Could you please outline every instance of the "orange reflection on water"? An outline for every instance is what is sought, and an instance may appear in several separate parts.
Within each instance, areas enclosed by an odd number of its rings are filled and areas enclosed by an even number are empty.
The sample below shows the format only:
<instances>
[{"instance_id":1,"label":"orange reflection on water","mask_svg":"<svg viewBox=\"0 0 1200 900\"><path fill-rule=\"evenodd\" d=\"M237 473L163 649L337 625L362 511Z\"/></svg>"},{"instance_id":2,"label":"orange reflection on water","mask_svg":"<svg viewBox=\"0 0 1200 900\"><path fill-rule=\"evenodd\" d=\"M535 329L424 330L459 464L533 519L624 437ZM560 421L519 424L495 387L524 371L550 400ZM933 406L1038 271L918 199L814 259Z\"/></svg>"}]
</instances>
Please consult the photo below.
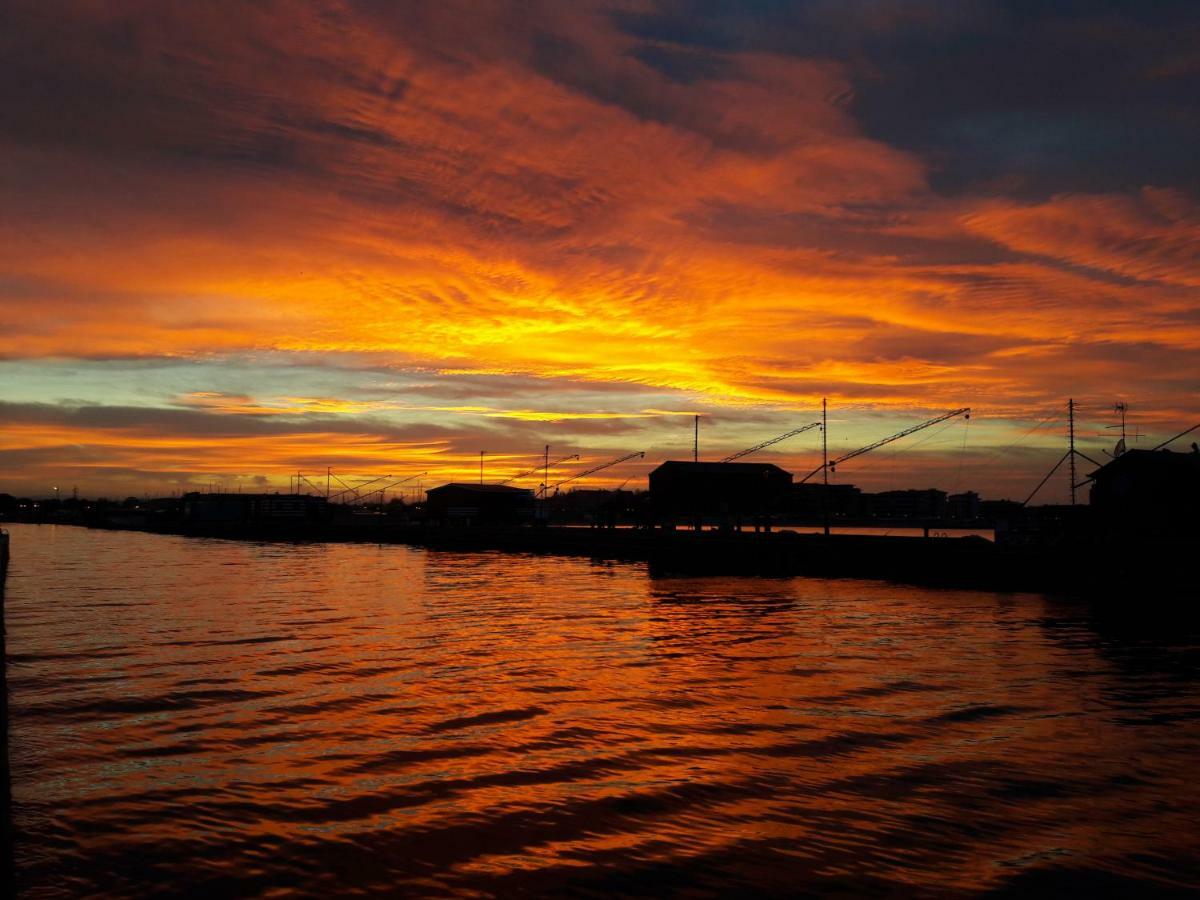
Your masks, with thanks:
<instances>
[{"instance_id":1,"label":"orange reflection on water","mask_svg":"<svg viewBox=\"0 0 1200 900\"><path fill-rule=\"evenodd\" d=\"M432 553L398 547L253 544L18 526L9 604L15 800L24 841L17 870L28 888L61 887L69 870L72 889L135 892L151 877L241 894L292 885L305 891L474 893L702 890L966 892L1047 884L1081 873L1107 887L1178 885L1196 859L1187 837L1198 789L1177 774L1200 747L1195 660L1184 632L1126 640L1085 610L1036 597L928 590L868 582L791 579L650 579L642 566L492 554Z\"/></svg>"}]
</instances>

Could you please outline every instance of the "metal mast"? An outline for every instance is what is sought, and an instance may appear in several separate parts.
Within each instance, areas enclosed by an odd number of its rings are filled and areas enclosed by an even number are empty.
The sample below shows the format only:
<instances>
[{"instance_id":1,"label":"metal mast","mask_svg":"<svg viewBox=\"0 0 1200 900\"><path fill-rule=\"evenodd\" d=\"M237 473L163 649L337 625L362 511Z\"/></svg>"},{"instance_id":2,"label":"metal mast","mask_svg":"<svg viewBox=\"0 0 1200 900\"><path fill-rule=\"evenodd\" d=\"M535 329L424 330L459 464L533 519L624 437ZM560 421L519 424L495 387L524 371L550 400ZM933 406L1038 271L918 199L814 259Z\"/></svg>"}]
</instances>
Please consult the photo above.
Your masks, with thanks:
<instances>
[{"instance_id":1,"label":"metal mast","mask_svg":"<svg viewBox=\"0 0 1200 900\"><path fill-rule=\"evenodd\" d=\"M827 438L828 433L827 424L827 398L823 398L822 403L822 467L823 479L822 498L824 533L827 537L830 533L828 493L828 474L829 470L828 461Z\"/></svg>"},{"instance_id":2,"label":"metal mast","mask_svg":"<svg viewBox=\"0 0 1200 900\"><path fill-rule=\"evenodd\" d=\"M1069 416L1068 429L1069 444L1067 452L1059 459L1023 502L1021 506L1027 506L1032 499L1064 462L1068 462L1071 481L1071 505L1076 505L1076 488L1082 485L1076 483L1076 468L1075 457L1079 456L1098 467L1102 465L1075 447L1075 436L1074 419L1075 405L1072 397L1068 402L1068 412Z\"/></svg>"},{"instance_id":3,"label":"metal mast","mask_svg":"<svg viewBox=\"0 0 1200 900\"><path fill-rule=\"evenodd\" d=\"M1069 422L1069 465L1071 506L1076 505L1076 473L1075 458L1076 454L1075 443L1074 412L1074 402L1072 397L1068 400Z\"/></svg>"},{"instance_id":4,"label":"metal mast","mask_svg":"<svg viewBox=\"0 0 1200 900\"><path fill-rule=\"evenodd\" d=\"M694 439L693 458L693 462L698 462L698 436L700 416L698 414L694 416Z\"/></svg>"}]
</instances>

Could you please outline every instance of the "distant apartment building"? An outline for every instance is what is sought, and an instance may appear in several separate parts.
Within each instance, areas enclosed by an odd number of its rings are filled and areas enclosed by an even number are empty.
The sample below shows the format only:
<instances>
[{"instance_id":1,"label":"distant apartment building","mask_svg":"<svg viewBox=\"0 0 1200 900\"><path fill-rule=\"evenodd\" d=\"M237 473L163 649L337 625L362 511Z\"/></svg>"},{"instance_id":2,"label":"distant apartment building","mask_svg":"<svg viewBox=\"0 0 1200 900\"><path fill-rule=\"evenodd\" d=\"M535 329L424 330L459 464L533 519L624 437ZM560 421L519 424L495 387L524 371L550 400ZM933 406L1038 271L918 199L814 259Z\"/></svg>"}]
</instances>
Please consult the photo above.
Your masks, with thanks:
<instances>
[{"instance_id":1,"label":"distant apartment building","mask_svg":"<svg viewBox=\"0 0 1200 900\"><path fill-rule=\"evenodd\" d=\"M231 493L192 493L184 494L182 501L182 514L185 521L197 524L241 523L269 521L320 521L328 518L330 507L325 497L301 494Z\"/></svg>"},{"instance_id":2,"label":"distant apartment building","mask_svg":"<svg viewBox=\"0 0 1200 900\"><path fill-rule=\"evenodd\" d=\"M831 519L853 519L862 516L863 498L862 491L854 485L844 484L806 483L792 484L788 513L798 521L820 521L827 513Z\"/></svg>"},{"instance_id":3,"label":"distant apartment building","mask_svg":"<svg viewBox=\"0 0 1200 900\"><path fill-rule=\"evenodd\" d=\"M946 500L945 512L946 518L956 520L965 521L978 519L980 515L981 502L979 494L973 491L968 491L960 493L950 494Z\"/></svg>"},{"instance_id":4,"label":"distant apartment building","mask_svg":"<svg viewBox=\"0 0 1200 900\"><path fill-rule=\"evenodd\" d=\"M895 490L863 495L864 504L870 516L885 519L939 519L944 517L946 513L947 493L933 488L916 490Z\"/></svg>"},{"instance_id":5,"label":"distant apartment building","mask_svg":"<svg viewBox=\"0 0 1200 900\"><path fill-rule=\"evenodd\" d=\"M643 496L627 490L585 489L576 489L552 495L546 503L550 519L555 521L603 526L611 526L621 522L633 522L643 514L642 505Z\"/></svg>"},{"instance_id":6,"label":"distant apartment building","mask_svg":"<svg viewBox=\"0 0 1200 900\"><path fill-rule=\"evenodd\" d=\"M979 518L988 522L997 523L1010 522L1019 518L1023 515L1024 507L1021 502L1012 500L1003 499L1001 500L980 500L978 504L979 508Z\"/></svg>"}]
</instances>

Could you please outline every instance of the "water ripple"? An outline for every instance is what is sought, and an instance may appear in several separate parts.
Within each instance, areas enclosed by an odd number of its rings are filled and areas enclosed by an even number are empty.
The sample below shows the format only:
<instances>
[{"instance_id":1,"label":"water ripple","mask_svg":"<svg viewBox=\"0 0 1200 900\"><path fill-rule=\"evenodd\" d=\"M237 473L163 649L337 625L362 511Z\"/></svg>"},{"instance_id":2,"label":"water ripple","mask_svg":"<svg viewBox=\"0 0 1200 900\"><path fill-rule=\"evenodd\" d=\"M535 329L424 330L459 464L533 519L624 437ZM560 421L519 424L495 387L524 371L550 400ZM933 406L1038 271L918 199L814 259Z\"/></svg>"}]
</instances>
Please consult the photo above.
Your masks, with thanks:
<instances>
[{"instance_id":1,"label":"water ripple","mask_svg":"<svg viewBox=\"0 0 1200 900\"><path fill-rule=\"evenodd\" d=\"M650 578L643 566L500 554L435 553L398 547L247 544L65 528L16 526L8 611L17 881L29 896L419 896L804 895L953 897L1050 895L1181 896L1200 890L1200 856L1192 839L1200 798L1192 771L1200 752L1200 631L1188 621L1156 624L1039 597L917 589L851 580Z\"/></svg>"}]
</instances>

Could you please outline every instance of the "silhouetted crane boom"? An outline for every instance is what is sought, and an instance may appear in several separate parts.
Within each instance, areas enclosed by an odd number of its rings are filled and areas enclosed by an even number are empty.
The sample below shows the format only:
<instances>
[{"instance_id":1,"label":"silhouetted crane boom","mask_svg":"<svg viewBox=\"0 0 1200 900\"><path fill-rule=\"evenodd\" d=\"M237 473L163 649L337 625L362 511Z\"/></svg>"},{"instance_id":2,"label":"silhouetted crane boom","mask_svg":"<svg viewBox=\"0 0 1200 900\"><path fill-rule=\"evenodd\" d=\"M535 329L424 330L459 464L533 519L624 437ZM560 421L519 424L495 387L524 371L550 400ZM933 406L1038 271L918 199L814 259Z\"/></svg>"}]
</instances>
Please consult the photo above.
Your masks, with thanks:
<instances>
[{"instance_id":1,"label":"silhouetted crane boom","mask_svg":"<svg viewBox=\"0 0 1200 900\"><path fill-rule=\"evenodd\" d=\"M548 466L543 462L532 468L496 483L500 485L504 485L543 471ZM579 454L572 454L552 461L548 465L552 467L571 460L579 460Z\"/></svg>"},{"instance_id":2,"label":"silhouetted crane boom","mask_svg":"<svg viewBox=\"0 0 1200 900\"><path fill-rule=\"evenodd\" d=\"M556 489L563 485L596 473L632 459L645 457L644 451L636 451L606 462L577 473L568 478L549 486Z\"/></svg>"},{"instance_id":3,"label":"silhouetted crane boom","mask_svg":"<svg viewBox=\"0 0 1200 900\"><path fill-rule=\"evenodd\" d=\"M386 491L405 483L424 476L428 474L428 471L418 473L395 480L385 485L375 488L356 498L359 501L366 497L370 497L377 493L381 494Z\"/></svg>"},{"instance_id":4,"label":"silhouetted crane boom","mask_svg":"<svg viewBox=\"0 0 1200 900\"><path fill-rule=\"evenodd\" d=\"M803 426L726 457L721 462L727 463L754 453L790 438L806 432L812 429L821 427L822 422L818 421Z\"/></svg>"},{"instance_id":5,"label":"silhouetted crane boom","mask_svg":"<svg viewBox=\"0 0 1200 900\"><path fill-rule=\"evenodd\" d=\"M962 415L969 419L970 413L970 407L956 409L937 416L870 444L852 451L828 462L828 467L831 472L840 464L886 445L936 424ZM800 483L804 483L810 478L820 472L824 465L818 467L803 478Z\"/></svg>"},{"instance_id":6,"label":"silhouetted crane boom","mask_svg":"<svg viewBox=\"0 0 1200 900\"><path fill-rule=\"evenodd\" d=\"M356 486L348 486L343 490L335 493L327 499L332 502L337 500L347 494L353 494L356 500L361 491L365 488L371 485L394 477L392 474L376 477Z\"/></svg>"},{"instance_id":7,"label":"silhouetted crane boom","mask_svg":"<svg viewBox=\"0 0 1200 900\"><path fill-rule=\"evenodd\" d=\"M1154 451L1160 450L1166 446L1200 428L1200 423L1191 427L1151 449Z\"/></svg>"}]
</instances>

